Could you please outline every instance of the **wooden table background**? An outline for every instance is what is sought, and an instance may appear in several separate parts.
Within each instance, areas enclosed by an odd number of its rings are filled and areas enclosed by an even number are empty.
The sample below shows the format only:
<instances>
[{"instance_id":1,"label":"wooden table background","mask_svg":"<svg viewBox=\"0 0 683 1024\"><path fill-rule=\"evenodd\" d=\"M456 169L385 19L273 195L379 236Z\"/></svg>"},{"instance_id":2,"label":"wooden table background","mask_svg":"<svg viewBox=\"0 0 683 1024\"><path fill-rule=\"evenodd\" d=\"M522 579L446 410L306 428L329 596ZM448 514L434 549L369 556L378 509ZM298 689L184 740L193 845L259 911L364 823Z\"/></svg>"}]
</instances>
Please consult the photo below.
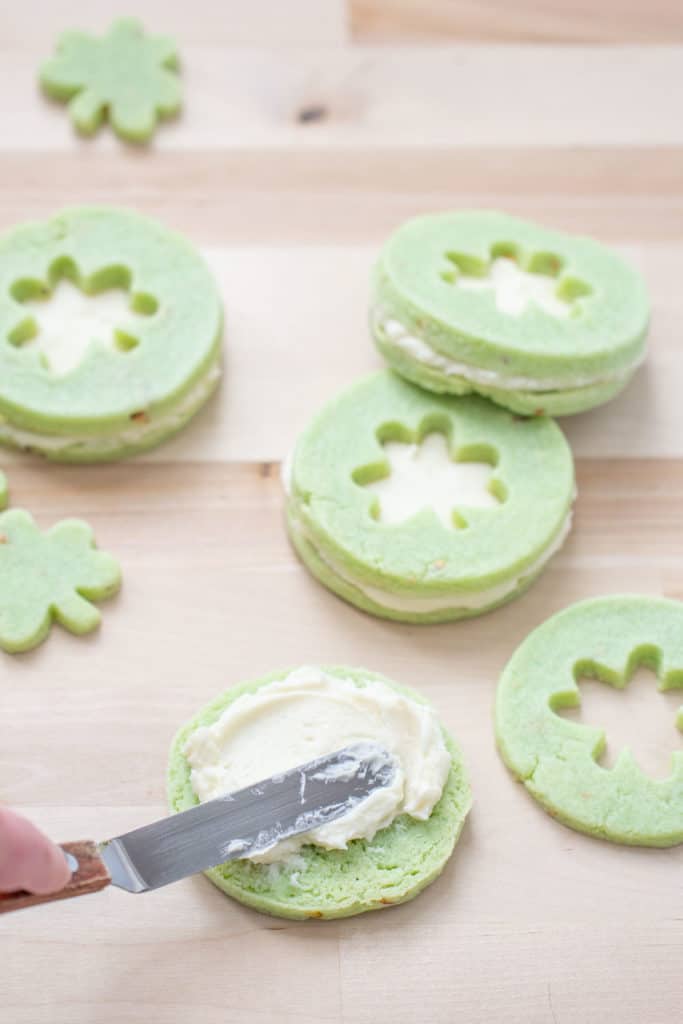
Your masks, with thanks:
<instances>
[{"instance_id":1,"label":"wooden table background","mask_svg":"<svg viewBox=\"0 0 683 1024\"><path fill-rule=\"evenodd\" d=\"M182 436L144 458L111 467L69 468L5 454L13 505L29 508L43 527L70 514L90 519L101 546L120 557L126 575L122 594L106 605L100 634L79 640L56 628L44 647L0 664L0 795L58 838L107 837L163 814L165 755L174 731L195 709L228 685L278 667L316 661L361 664L423 689L463 744L477 801L457 851L440 880L411 905L336 923L290 923L258 915L225 899L201 877L140 898L117 891L5 918L0 925L0 1017L4 1024L170 1024L191 1020L203 1024L480 1024L674 1024L682 1015L683 852L626 849L587 839L552 822L507 774L493 749L491 710L497 677L517 643L546 616L580 597L629 590L683 597L683 286L683 9L677 0L519 3L418 0L195 0L191 3L139 0L134 6L151 29L176 33L182 49L186 112L144 152L123 147L107 131L91 142L74 139L64 110L39 97L35 69L62 27L104 29L114 11L104 0L23 1L0 13L0 229L80 201L126 204L164 220L203 247L223 290L227 315L225 380L220 393ZM284 537L277 465L314 409L357 376L379 365L366 333L368 271L382 239L404 216L463 205L496 207L611 241L646 274L655 306L650 360L626 393L607 407L565 422L576 456L580 493L574 534L529 595L493 615L461 625L421 628L375 622L328 595L295 561ZM641 687L629 733L633 743L659 697Z\"/></svg>"}]
</instances>

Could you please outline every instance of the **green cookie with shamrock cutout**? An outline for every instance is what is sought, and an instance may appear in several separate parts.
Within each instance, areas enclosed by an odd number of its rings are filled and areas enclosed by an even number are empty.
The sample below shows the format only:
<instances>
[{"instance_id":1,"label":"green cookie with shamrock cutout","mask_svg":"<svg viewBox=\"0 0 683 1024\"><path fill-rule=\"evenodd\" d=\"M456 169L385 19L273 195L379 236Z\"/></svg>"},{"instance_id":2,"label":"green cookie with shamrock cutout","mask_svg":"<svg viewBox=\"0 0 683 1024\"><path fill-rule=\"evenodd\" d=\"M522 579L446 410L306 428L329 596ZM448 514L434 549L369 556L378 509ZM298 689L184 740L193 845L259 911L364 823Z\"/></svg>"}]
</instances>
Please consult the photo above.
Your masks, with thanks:
<instances>
[{"instance_id":1,"label":"green cookie with shamrock cutout","mask_svg":"<svg viewBox=\"0 0 683 1024\"><path fill-rule=\"evenodd\" d=\"M645 666L657 672L660 690L681 689L681 706L677 718L678 728L683 732L683 604L670 600L629 595L592 599L573 605L542 624L519 647L505 669L497 692L495 722L498 747L508 767L550 814L568 826L597 837L625 844L665 847L683 842L683 750L672 753L670 776L660 781L645 775L628 749L623 749L612 769L598 763L607 741L603 729L562 718L555 712L581 704L576 680L590 675L619 690L625 687L637 667Z\"/></svg>"},{"instance_id":2,"label":"green cookie with shamrock cutout","mask_svg":"<svg viewBox=\"0 0 683 1024\"><path fill-rule=\"evenodd\" d=\"M221 302L216 284L201 256L185 239L132 212L104 207L68 207L46 222L23 224L0 238L0 442L41 453L49 458L67 461L95 461L120 458L150 448L180 430L208 399L220 378Z\"/></svg>"},{"instance_id":3,"label":"green cookie with shamrock cutout","mask_svg":"<svg viewBox=\"0 0 683 1024\"><path fill-rule=\"evenodd\" d=\"M388 370L358 382L323 409L303 433L283 471L288 496L287 515L290 537L303 562L324 585L351 603L377 616L410 622L439 622L483 614L522 593L537 577L568 535L575 489L572 455L559 426L547 417L521 419L477 396L442 396L418 389Z\"/></svg>"},{"instance_id":4,"label":"green cookie with shamrock cutout","mask_svg":"<svg viewBox=\"0 0 683 1024\"><path fill-rule=\"evenodd\" d=\"M394 370L428 390L461 395L476 391L503 406L524 415L567 415L604 403L623 389L644 357L650 306L642 277L611 250L590 239L561 234L503 214L485 211L467 211L418 217L402 225L385 244L374 272L370 316L371 327L377 346Z\"/></svg>"},{"instance_id":5,"label":"green cookie with shamrock cutout","mask_svg":"<svg viewBox=\"0 0 683 1024\"><path fill-rule=\"evenodd\" d=\"M181 94L177 73L178 59L175 41L165 36L146 36L141 23L132 17L115 20L105 37L99 38L81 32L69 31L60 36L57 46L57 55L45 63L40 70L40 83L45 92L54 99L69 102L69 112L76 129L86 136L95 133L107 114L114 131L125 140L138 143L145 142L153 135L159 118L175 115L180 110Z\"/></svg>"},{"instance_id":6,"label":"green cookie with shamrock cutout","mask_svg":"<svg viewBox=\"0 0 683 1024\"><path fill-rule=\"evenodd\" d=\"M100 621L100 613L91 602L112 596L120 587L120 570L113 558L105 552L96 550L91 530L87 523L75 519L63 520L44 533L39 530L28 512L15 509L0 514L0 647L10 653L25 651L37 646L47 635L54 619L74 634L84 634L96 628Z\"/></svg>"}]
</instances>

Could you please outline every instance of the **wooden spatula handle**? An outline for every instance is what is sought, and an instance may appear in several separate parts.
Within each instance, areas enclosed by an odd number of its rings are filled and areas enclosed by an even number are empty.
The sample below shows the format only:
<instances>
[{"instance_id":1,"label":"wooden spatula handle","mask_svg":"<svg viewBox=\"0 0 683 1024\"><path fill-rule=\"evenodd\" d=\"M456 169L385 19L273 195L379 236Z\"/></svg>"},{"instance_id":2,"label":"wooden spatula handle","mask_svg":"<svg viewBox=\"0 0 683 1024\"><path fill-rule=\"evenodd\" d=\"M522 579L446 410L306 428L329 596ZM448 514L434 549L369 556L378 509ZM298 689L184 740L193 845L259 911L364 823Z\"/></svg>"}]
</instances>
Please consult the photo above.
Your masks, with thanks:
<instances>
[{"instance_id":1,"label":"wooden spatula handle","mask_svg":"<svg viewBox=\"0 0 683 1024\"><path fill-rule=\"evenodd\" d=\"M54 893L46 895L37 895L22 891L7 893L0 893L0 914L48 902L66 899L98 891L111 883L110 874L100 856L97 844L91 841L78 841L61 844L63 851L74 858L78 865L66 887Z\"/></svg>"}]
</instances>

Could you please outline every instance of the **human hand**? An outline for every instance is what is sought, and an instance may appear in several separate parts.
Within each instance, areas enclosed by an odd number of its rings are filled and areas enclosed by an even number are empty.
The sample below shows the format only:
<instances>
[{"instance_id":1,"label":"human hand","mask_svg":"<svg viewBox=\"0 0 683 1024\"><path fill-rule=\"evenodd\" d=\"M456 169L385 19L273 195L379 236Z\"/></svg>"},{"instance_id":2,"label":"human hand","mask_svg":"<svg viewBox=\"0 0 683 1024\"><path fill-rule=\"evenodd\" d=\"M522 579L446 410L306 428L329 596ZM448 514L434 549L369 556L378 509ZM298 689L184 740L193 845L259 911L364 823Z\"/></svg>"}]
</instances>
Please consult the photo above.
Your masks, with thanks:
<instances>
[{"instance_id":1,"label":"human hand","mask_svg":"<svg viewBox=\"0 0 683 1024\"><path fill-rule=\"evenodd\" d=\"M22 890L42 895L54 892L64 887L72 875L62 850L27 820L6 808L0 807L0 891L11 892Z\"/></svg>"}]
</instances>

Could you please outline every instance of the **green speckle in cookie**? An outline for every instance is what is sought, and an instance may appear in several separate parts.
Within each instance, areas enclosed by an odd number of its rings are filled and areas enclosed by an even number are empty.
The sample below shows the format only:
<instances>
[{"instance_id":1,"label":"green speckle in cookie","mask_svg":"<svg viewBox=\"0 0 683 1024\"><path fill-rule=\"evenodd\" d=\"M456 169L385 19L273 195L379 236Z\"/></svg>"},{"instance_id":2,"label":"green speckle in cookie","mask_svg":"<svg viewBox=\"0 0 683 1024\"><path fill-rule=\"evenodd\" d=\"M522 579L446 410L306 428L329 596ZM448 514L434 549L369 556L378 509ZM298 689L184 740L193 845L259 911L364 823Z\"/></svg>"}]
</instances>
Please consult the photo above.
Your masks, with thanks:
<instances>
[{"instance_id":1,"label":"green speckle in cookie","mask_svg":"<svg viewBox=\"0 0 683 1024\"><path fill-rule=\"evenodd\" d=\"M385 242L374 273L370 323L379 349L396 370L427 389L458 394L476 391L519 413L570 414L602 403L622 389L644 356L650 304L642 278L613 251L591 239L565 235L497 212L464 211L419 217L405 223Z\"/></svg>"},{"instance_id":2,"label":"green speckle in cookie","mask_svg":"<svg viewBox=\"0 0 683 1024\"><path fill-rule=\"evenodd\" d=\"M95 549L91 528L80 520L63 520L44 533L39 530L28 512L14 509L0 514L0 647L9 652L25 651L38 645L46 636L54 619L73 633L82 634L92 631L100 622L100 613L91 602L111 596L118 590L120 583L120 569L110 554Z\"/></svg>"},{"instance_id":3,"label":"green speckle in cookie","mask_svg":"<svg viewBox=\"0 0 683 1024\"><path fill-rule=\"evenodd\" d=\"M76 31L65 32L58 41L56 56L46 62L40 70L40 82L46 93L54 99L68 101L71 118L78 131L87 135L93 134L107 115L116 134L129 141L145 142L153 135L158 119L176 114L181 106L180 86L177 74L178 60L176 45L172 39L162 36L146 36L141 23L132 17L115 20L106 35L100 38Z\"/></svg>"},{"instance_id":4,"label":"green speckle in cookie","mask_svg":"<svg viewBox=\"0 0 683 1024\"><path fill-rule=\"evenodd\" d=\"M236 860L205 872L210 880L228 895L260 911L287 918L337 918L383 908L412 899L441 873L459 836L471 803L470 789L460 753L453 739L444 731L444 739L451 757L451 770L441 797L427 821L419 821L404 814L370 840L351 841L347 850L326 850L312 845L304 846L298 854L283 863L265 864ZM213 723L234 700L286 676L288 672L279 672L257 681L233 687L199 712L175 737L171 751L168 772L168 797L171 811L184 811L198 802L190 784L190 767L182 752L187 738L196 728ZM360 687L367 680L378 680L418 702L424 700L419 695L380 676L360 669L324 668L328 674L352 680Z\"/></svg>"},{"instance_id":5,"label":"green speckle in cookie","mask_svg":"<svg viewBox=\"0 0 683 1024\"><path fill-rule=\"evenodd\" d=\"M606 738L599 727L566 720L555 711L579 704L578 677L593 674L620 690L640 664L656 670L661 689L683 689L683 605L677 601L628 595L591 599L572 606L541 625L522 643L506 667L499 685L496 704L496 733L499 749L510 770L554 817L575 829L620 843L664 847L683 842L683 751L672 751L670 776L656 780L643 772L628 749L622 750L613 767L607 769L598 763ZM677 726L683 732L683 693Z\"/></svg>"}]
</instances>

